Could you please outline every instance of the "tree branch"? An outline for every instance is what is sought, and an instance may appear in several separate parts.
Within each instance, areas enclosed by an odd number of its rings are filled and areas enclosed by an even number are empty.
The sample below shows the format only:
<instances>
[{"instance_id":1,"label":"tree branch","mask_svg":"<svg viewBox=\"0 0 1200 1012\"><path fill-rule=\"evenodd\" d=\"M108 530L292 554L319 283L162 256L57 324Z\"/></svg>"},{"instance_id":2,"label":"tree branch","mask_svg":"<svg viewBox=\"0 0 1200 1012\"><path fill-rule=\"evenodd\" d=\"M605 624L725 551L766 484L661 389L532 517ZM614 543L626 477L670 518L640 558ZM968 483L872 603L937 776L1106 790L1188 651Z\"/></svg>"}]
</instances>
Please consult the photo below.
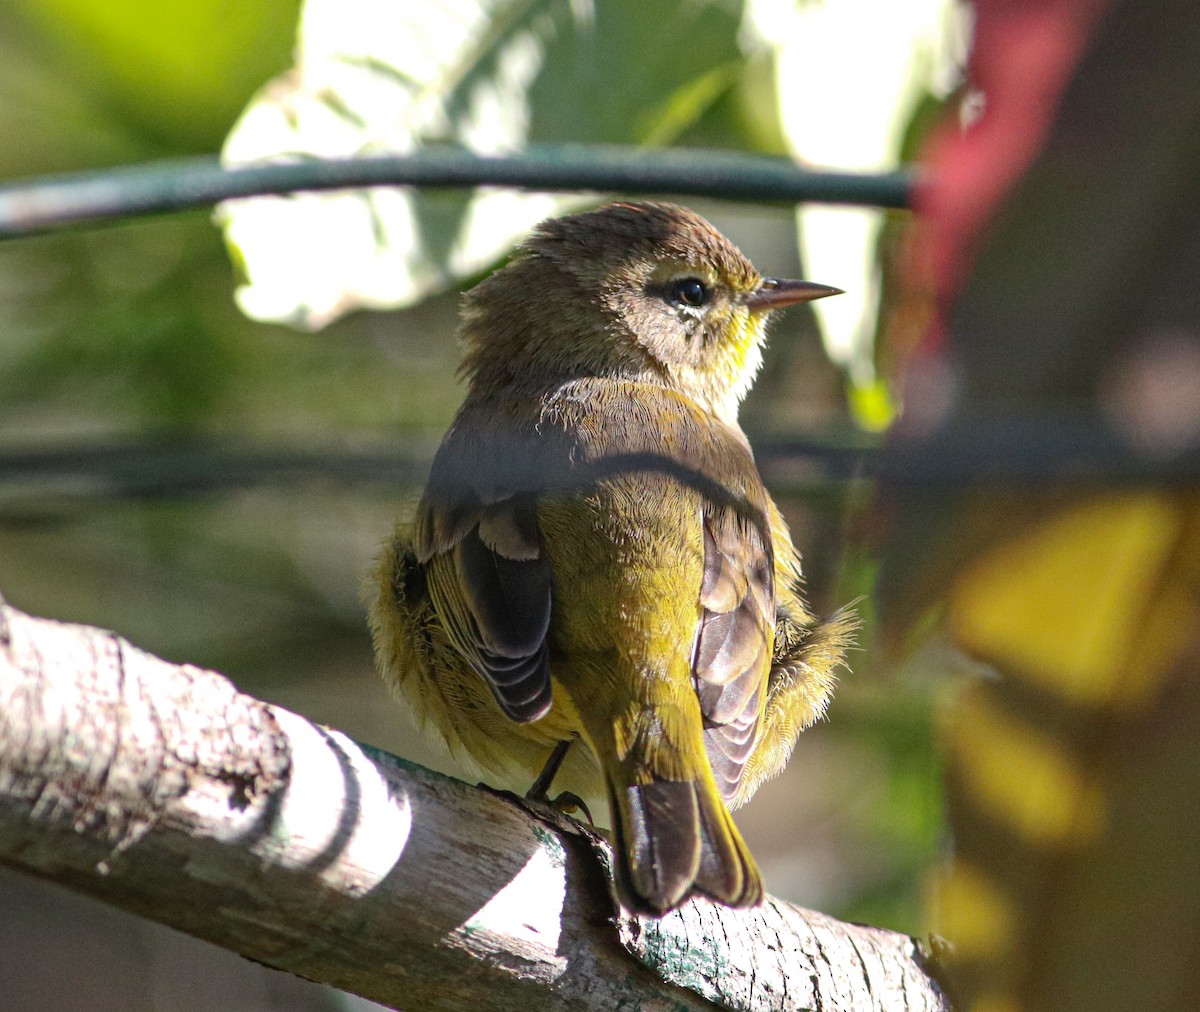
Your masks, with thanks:
<instances>
[{"instance_id":1,"label":"tree branch","mask_svg":"<svg viewBox=\"0 0 1200 1012\"><path fill-rule=\"evenodd\" d=\"M110 632L28 617L0 602L0 861L105 900L275 967L395 1006L444 1009L645 1008L710 1009L709 999L736 1009L946 1009L913 938L849 924L774 900L741 913L698 901L661 920L634 918L618 910L607 887L610 854L603 838L562 817L424 770L242 693L219 674L155 659Z\"/></svg>"}]
</instances>

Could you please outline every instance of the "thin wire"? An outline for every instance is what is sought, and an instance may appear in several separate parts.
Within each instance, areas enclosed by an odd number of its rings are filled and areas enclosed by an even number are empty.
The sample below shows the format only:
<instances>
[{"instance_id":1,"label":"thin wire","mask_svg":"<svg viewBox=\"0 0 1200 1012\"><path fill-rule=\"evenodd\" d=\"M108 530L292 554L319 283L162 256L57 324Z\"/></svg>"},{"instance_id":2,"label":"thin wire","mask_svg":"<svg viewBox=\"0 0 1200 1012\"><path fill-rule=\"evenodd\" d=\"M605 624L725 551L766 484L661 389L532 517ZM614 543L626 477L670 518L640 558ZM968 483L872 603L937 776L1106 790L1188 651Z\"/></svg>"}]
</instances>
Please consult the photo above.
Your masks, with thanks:
<instances>
[{"instance_id":1,"label":"thin wire","mask_svg":"<svg viewBox=\"0 0 1200 1012\"><path fill-rule=\"evenodd\" d=\"M1200 447L1181 448L1170 455L1144 452L1097 419L1012 419L964 420L928 438L883 442L856 434L834 433L803 440L754 440L756 459L767 485L779 491L815 491L867 480L918 490L951 490L971 484L1051 485L1060 483L1127 484L1154 482L1188 486L1200 485ZM142 441L0 452L0 514L30 502L124 499L175 499L256 487L315 484L332 481L345 485L411 488L425 480L433 447L423 442L399 447L392 437L377 447L316 449L202 441Z\"/></svg>"},{"instance_id":2,"label":"thin wire","mask_svg":"<svg viewBox=\"0 0 1200 1012\"><path fill-rule=\"evenodd\" d=\"M783 158L735 153L671 149L654 151L606 146L544 147L509 157L482 157L460 149L428 148L406 156L304 161L225 168L215 156L171 160L88 172L39 177L0 187L0 239L23 237L103 221L207 207L230 198L371 186L415 186L434 188L498 186L532 190L699 196L747 202L780 203L815 202L897 208L911 206L915 177L909 172L870 174L809 170Z\"/></svg>"}]
</instances>

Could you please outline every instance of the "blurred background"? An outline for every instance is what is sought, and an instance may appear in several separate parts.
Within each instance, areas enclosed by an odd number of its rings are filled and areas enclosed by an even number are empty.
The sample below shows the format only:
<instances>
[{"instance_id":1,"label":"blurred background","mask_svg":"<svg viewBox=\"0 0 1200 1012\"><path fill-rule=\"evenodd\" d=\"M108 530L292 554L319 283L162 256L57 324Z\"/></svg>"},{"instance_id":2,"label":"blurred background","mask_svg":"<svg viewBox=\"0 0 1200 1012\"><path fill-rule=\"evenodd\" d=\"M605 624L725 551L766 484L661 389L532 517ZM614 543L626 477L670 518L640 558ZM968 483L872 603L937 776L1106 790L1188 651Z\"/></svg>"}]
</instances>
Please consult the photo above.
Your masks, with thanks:
<instances>
[{"instance_id":1,"label":"blurred background","mask_svg":"<svg viewBox=\"0 0 1200 1012\"><path fill-rule=\"evenodd\" d=\"M28 613L111 628L154 654L223 671L243 690L447 773L455 768L413 729L375 675L359 588L376 548L418 493L425 468L464 391L455 378L457 295L502 249L444 258L397 297L404 308L346 313L318 331L248 318L235 301L265 316L246 284L264 271L248 238L223 236L209 213L194 212L0 244L0 593ZM955 5L907 2L865 18L863 3L680 3L650 15L636 4L496 4L479 14L492 55L460 71L458 86L514 105L520 132L503 143L571 140L684 145L792 155L847 168L890 168L908 158L936 112L956 92L964 26ZM9 0L0 13L0 172L4 180L219 150L253 95L273 78L291 87L300 5L289 0L193 0L166 6L145 0ZM787 772L738 816L773 894L845 919L924 935L922 884L943 840L940 770L933 743L933 703L944 678L873 663L871 601L865 599L863 636L826 721L803 735ZM763 372L742 413L752 443L804 439L855 446L891 420L891 396L874 349L880 298L889 299L888 266L904 243L907 214L825 210L805 224L791 209L692 201L767 274L809 277L853 292L831 321L793 310L775 324ZM0 870L0 991L5 1009L329 1009L368 1006L10 871ZM829 476L818 462L766 476L803 550L812 601L823 612L871 591L876 566L859 533L870 491L862 481ZM408 198L426 251L463 245L464 196L426 194ZM451 88L415 143L462 140L473 109ZM522 29L540 45L541 63L523 77L503 55ZM310 87L327 16L309 11L309 36L298 45ZM317 321L271 297L274 314L313 327ZM368 18L365 6L342 9L344 19ZM925 307L908 301L903 314L921 320ZM642 108L636 125L619 110Z\"/></svg>"}]
</instances>

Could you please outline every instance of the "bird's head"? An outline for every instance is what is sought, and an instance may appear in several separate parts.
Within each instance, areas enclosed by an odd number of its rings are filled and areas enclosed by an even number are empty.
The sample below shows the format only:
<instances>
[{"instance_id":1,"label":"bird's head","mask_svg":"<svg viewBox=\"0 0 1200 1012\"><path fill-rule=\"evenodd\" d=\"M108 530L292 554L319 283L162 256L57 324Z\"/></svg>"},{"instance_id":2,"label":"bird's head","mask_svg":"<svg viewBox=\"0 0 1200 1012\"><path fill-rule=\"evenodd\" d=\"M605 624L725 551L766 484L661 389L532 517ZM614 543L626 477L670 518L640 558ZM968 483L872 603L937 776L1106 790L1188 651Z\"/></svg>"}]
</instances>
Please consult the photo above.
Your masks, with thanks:
<instances>
[{"instance_id":1,"label":"bird's head","mask_svg":"<svg viewBox=\"0 0 1200 1012\"><path fill-rule=\"evenodd\" d=\"M647 380L669 386L731 422L759 366L766 319L771 310L839 293L837 289L802 281L763 278L735 246L699 215L670 203L618 202L597 210L544 221L521 247L513 262L480 284L467 297L463 328L471 349L465 366L473 381L509 379L565 379L588 375Z\"/></svg>"}]
</instances>

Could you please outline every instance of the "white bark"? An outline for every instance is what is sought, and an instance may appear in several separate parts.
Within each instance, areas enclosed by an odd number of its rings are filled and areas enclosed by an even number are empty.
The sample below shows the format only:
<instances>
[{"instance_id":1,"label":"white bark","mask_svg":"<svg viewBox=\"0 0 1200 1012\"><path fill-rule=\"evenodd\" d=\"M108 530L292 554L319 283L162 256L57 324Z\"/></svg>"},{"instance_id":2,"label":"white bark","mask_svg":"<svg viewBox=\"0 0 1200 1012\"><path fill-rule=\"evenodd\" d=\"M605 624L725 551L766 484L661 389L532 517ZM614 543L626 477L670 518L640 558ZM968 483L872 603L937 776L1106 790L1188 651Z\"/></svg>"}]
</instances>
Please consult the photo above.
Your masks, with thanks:
<instances>
[{"instance_id":1,"label":"white bark","mask_svg":"<svg viewBox=\"0 0 1200 1012\"><path fill-rule=\"evenodd\" d=\"M661 920L634 918L618 910L608 889L606 841L572 821L416 767L242 693L221 675L156 659L109 632L33 618L0 604L0 861L74 888L265 963L397 1007L417 1009L711 1008L710 1000L738 1010L947 1009L913 938L844 923L776 901L742 913L698 901Z\"/></svg>"}]
</instances>

